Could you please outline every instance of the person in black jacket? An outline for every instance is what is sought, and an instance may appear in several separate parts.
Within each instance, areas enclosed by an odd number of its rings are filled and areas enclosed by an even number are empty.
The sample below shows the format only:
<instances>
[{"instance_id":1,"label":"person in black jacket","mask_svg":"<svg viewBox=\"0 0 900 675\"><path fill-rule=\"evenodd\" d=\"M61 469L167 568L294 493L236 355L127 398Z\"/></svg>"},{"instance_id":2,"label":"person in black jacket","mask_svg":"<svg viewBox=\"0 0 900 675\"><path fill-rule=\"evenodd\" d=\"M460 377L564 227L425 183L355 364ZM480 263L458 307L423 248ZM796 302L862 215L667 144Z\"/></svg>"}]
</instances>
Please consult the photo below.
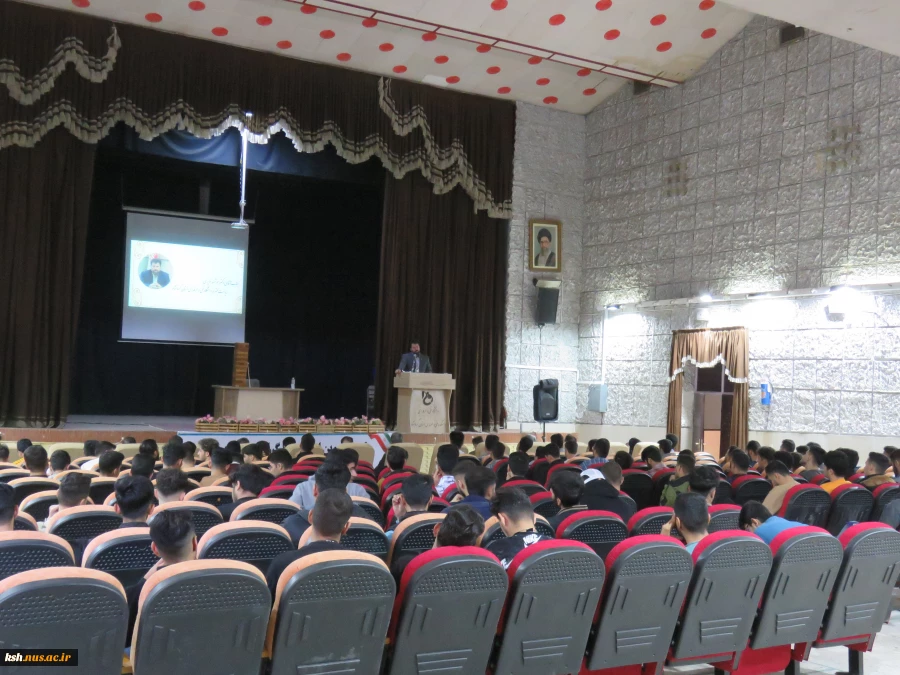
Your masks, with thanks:
<instances>
[{"instance_id":1,"label":"person in black jacket","mask_svg":"<svg viewBox=\"0 0 900 675\"><path fill-rule=\"evenodd\" d=\"M508 568L517 554L531 545L552 538L535 532L535 515L528 496L520 488L502 488L497 491L491 503L491 512L498 519L505 538L487 544L487 550L497 556L504 568Z\"/></svg>"},{"instance_id":2,"label":"person in black jacket","mask_svg":"<svg viewBox=\"0 0 900 675\"><path fill-rule=\"evenodd\" d=\"M590 510L603 510L615 513L627 522L632 514L632 507L621 496L621 488L623 481L623 470L617 462L608 462L597 469L591 469L587 471L599 471L602 477L593 477L587 479L580 502Z\"/></svg>"},{"instance_id":3,"label":"person in black jacket","mask_svg":"<svg viewBox=\"0 0 900 675\"><path fill-rule=\"evenodd\" d=\"M549 488L560 511L554 516L548 519L550 525L556 531L560 524L569 516L588 509L581 501L584 488L584 481L578 473L570 471L557 472L552 478Z\"/></svg>"}]
</instances>

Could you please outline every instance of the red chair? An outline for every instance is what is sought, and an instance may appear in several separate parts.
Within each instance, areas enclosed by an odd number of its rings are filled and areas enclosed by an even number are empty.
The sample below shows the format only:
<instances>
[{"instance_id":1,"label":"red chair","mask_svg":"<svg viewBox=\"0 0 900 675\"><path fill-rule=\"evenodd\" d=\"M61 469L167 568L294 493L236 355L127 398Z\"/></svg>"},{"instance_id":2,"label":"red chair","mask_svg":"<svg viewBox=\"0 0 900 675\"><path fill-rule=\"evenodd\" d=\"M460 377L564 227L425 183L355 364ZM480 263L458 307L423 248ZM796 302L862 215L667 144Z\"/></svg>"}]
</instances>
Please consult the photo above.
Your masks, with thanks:
<instances>
[{"instance_id":1,"label":"red chair","mask_svg":"<svg viewBox=\"0 0 900 675\"><path fill-rule=\"evenodd\" d=\"M855 483L862 481L867 476L862 472L857 472L846 479L849 481Z\"/></svg>"},{"instance_id":2,"label":"red chair","mask_svg":"<svg viewBox=\"0 0 900 675\"><path fill-rule=\"evenodd\" d=\"M392 486L397 485L399 486L405 478L415 473L404 471L396 473L385 479L381 486L382 492L389 490Z\"/></svg>"},{"instance_id":3,"label":"red chair","mask_svg":"<svg viewBox=\"0 0 900 675\"><path fill-rule=\"evenodd\" d=\"M262 498L290 499L296 486L284 485L270 485L262 490L259 496Z\"/></svg>"},{"instance_id":4,"label":"red chair","mask_svg":"<svg viewBox=\"0 0 900 675\"><path fill-rule=\"evenodd\" d=\"M508 465L508 459L504 458L494 463L491 467L495 474L499 474L500 470Z\"/></svg>"},{"instance_id":5,"label":"red chair","mask_svg":"<svg viewBox=\"0 0 900 675\"><path fill-rule=\"evenodd\" d=\"M628 529L624 521L616 513L600 510L576 512L565 518L558 526L555 534L557 539L564 539L577 541L587 545L598 555L603 558L619 543L628 537Z\"/></svg>"},{"instance_id":6,"label":"red chair","mask_svg":"<svg viewBox=\"0 0 900 675\"><path fill-rule=\"evenodd\" d=\"M455 484L453 484L444 489L440 497L447 501L451 501L452 499L458 492L457 488Z\"/></svg>"},{"instance_id":7,"label":"red chair","mask_svg":"<svg viewBox=\"0 0 900 675\"><path fill-rule=\"evenodd\" d=\"M828 481L828 477L823 474L816 474L809 481L811 484L820 485Z\"/></svg>"},{"instance_id":8,"label":"red chair","mask_svg":"<svg viewBox=\"0 0 900 675\"><path fill-rule=\"evenodd\" d=\"M786 519L813 526L824 528L827 523L828 517L831 507L831 499L828 493L816 485L810 484L802 484L790 488L786 493L777 515Z\"/></svg>"},{"instance_id":9,"label":"red chair","mask_svg":"<svg viewBox=\"0 0 900 675\"><path fill-rule=\"evenodd\" d=\"M654 506L653 502L654 485L653 480L645 471L638 469L628 469L623 472L623 480L621 491L627 494L635 501L638 511L649 507Z\"/></svg>"},{"instance_id":10,"label":"red chair","mask_svg":"<svg viewBox=\"0 0 900 675\"><path fill-rule=\"evenodd\" d=\"M529 498L535 513L549 519L556 515L560 510L559 506L555 503L555 499L551 492L547 491L533 494Z\"/></svg>"},{"instance_id":11,"label":"red chair","mask_svg":"<svg viewBox=\"0 0 900 675\"><path fill-rule=\"evenodd\" d=\"M758 476L745 475L735 478L731 485L734 502L741 506L749 501L755 501L762 502L771 490L772 486L769 481Z\"/></svg>"},{"instance_id":12,"label":"red chair","mask_svg":"<svg viewBox=\"0 0 900 675\"><path fill-rule=\"evenodd\" d=\"M514 487L523 490L529 497L539 492L544 492L545 488L539 482L523 479L517 479L506 482L503 486L505 488L512 488Z\"/></svg>"},{"instance_id":13,"label":"red chair","mask_svg":"<svg viewBox=\"0 0 900 675\"><path fill-rule=\"evenodd\" d=\"M381 496L380 506L385 514L391 507L393 494L400 492L401 486L399 483L395 483L384 491Z\"/></svg>"},{"instance_id":14,"label":"red chair","mask_svg":"<svg viewBox=\"0 0 900 675\"><path fill-rule=\"evenodd\" d=\"M269 522L279 525L287 518L300 512L302 507L293 502L281 499L265 498L256 498L243 503L236 507L230 517L230 521L244 521L248 520Z\"/></svg>"},{"instance_id":15,"label":"red chair","mask_svg":"<svg viewBox=\"0 0 900 675\"><path fill-rule=\"evenodd\" d=\"M575 473L580 476L581 470L580 468L570 464L562 463L553 466L549 469L545 483L547 489L551 485L551 481L556 474L566 471Z\"/></svg>"},{"instance_id":16,"label":"red chair","mask_svg":"<svg viewBox=\"0 0 900 675\"><path fill-rule=\"evenodd\" d=\"M880 521L881 516L885 507L895 499L900 498L900 485L893 483L889 483L878 486L874 491L873 496L875 500L875 505L869 520L876 522Z\"/></svg>"},{"instance_id":17,"label":"red chair","mask_svg":"<svg viewBox=\"0 0 900 675\"><path fill-rule=\"evenodd\" d=\"M741 507L734 505L722 504L720 505L714 505L709 508L710 521L708 528L709 533L717 532L727 530L739 530L739 518Z\"/></svg>"},{"instance_id":18,"label":"red chair","mask_svg":"<svg viewBox=\"0 0 900 675\"><path fill-rule=\"evenodd\" d=\"M849 484L842 484L833 490L831 494L831 509L826 528L833 536L838 536L849 521L863 522L868 520L873 510L875 503L873 493L861 485Z\"/></svg>"},{"instance_id":19,"label":"red chair","mask_svg":"<svg viewBox=\"0 0 900 675\"><path fill-rule=\"evenodd\" d=\"M283 485L286 486L295 486L308 480L310 476L305 474L301 474L292 472L285 472L274 479L270 485L270 487Z\"/></svg>"},{"instance_id":20,"label":"red chair","mask_svg":"<svg viewBox=\"0 0 900 675\"><path fill-rule=\"evenodd\" d=\"M659 535L663 526L670 521L674 513L673 508L660 506L647 508L635 513L629 520L627 524L628 531L631 536L650 535Z\"/></svg>"}]
</instances>

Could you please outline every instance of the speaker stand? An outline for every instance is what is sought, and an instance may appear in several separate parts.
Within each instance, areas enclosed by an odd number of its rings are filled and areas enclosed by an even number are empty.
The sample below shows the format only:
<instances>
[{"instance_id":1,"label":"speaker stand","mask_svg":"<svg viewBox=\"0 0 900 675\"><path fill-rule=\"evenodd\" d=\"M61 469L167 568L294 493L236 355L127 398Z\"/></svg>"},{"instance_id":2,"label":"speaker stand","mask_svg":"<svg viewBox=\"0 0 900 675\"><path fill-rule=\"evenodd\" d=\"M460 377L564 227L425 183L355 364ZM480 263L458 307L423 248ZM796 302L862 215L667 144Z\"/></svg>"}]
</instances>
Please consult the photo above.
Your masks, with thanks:
<instances>
[{"instance_id":1,"label":"speaker stand","mask_svg":"<svg viewBox=\"0 0 900 675\"><path fill-rule=\"evenodd\" d=\"M544 422L543 425L542 437L542 441L546 443L546 422Z\"/></svg>"}]
</instances>

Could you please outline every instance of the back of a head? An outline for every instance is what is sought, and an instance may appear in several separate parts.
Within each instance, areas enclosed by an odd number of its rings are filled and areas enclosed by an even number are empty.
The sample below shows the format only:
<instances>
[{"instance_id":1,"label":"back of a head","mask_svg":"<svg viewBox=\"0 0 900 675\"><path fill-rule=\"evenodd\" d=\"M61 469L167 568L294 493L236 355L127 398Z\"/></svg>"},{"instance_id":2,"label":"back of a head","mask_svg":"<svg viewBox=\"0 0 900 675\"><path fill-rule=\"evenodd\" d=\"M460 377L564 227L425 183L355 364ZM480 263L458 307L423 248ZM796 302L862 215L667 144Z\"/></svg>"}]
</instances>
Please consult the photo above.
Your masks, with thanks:
<instances>
[{"instance_id":1,"label":"back of a head","mask_svg":"<svg viewBox=\"0 0 900 675\"><path fill-rule=\"evenodd\" d=\"M472 438L472 444L473 448L477 448L478 446L484 442L484 438L481 436L477 435ZM401 442L402 441L395 441L397 442Z\"/></svg>"},{"instance_id":2,"label":"back of a head","mask_svg":"<svg viewBox=\"0 0 900 675\"><path fill-rule=\"evenodd\" d=\"M106 452L116 450L116 445L108 441L102 440L104 441L99 441L97 448L97 455L100 456Z\"/></svg>"},{"instance_id":3,"label":"back of a head","mask_svg":"<svg viewBox=\"0 0 900 675\"><path fill-rule=\"evenodd\" d=\"M9 460L10 451L8 445L4 443L0 442L0 461L5 462Z\"/></svg>"},{"instance_id":4,"label":"back of a head","mask_svg":"<svg viewBox=\"0 0 900 675\"><path fill-rule=\"evenodd\" d=\"M289 469L294 464L293 458L288 450L280 449L271 452L268 457L269 462L273 465L277 464Z\"/></svg>"},{"instance_id":5,"label":"back of a head","mask_svg":"<svg viewBox=\"0 0 900 675\"><path fill-rule=\"evenodd\" d=\"M825 468L830 470L839 478L845 478L851 475L851 469L849 461L846 454L839 450L827 452L824 459Z\"/></svg>"},{"instance_id":6,"label":"back of a head","mask_svg":"<svg viewBox=\"0 0 900 675\"><path fill-rule=\"evenodd\" d=\"M740 449L736 449L730 455L732 466L735 469L740 470L745 472L749 470L751 465L751 461L749 455Z\"/></svg>"},{"instance_id":7,"label":"back of a head","mask_svg":"<svg viewBox=\"0 0 900 675\"><path fill-rule=\"evenodd\" d=\"M16 448L19 454L24 454L25 450L32 445L32 440L25 438L19 439L16 443Z\"/></svg>"},{"instance_id":8,"label":"back of a head","mask_svg":"<svg viewBox=\"0 0 900 675\"><path fill-rule=\"evenodd\" d=\"M315 437L311 434L307 433L302 436L300 442L301 449L304 454L308 454L312 452L312 451L315 446Z\"/></svg>"},{"instance_id":9,"label":"back of a head","mask_svg":"<svg viewBox=\"0 0 900 675\"><path fill-rule=\"evenodd\" d=\"M91 478L90 474L80 473L71 473L62 477L57 493L59 505L63 507L72 507L82 504L87 498L89 493Z\"/></svg>"},{"instance_id":10,"label":"back of a head","mask_svg":"<svg viewBox=\"0 0 900 675\"><path fill-rule=\"evenodd\" d=\"M675 434L671 433L667 433L665 438L671 442L673 449L678 447L679 441L679 437Z\"/></svg>"},{"instance_id":11,"label":"back of a head","mask_svg":"<svg viewBox=\"0 0 900 675\"><path fill-rule=\"evenodd\" d=\"M342 461L336 458L328 459L319 466L315 473L315 484L319 492L329 489L336 489L346 491L347 486L351 480L351 474L346 464Z\"/></svg>"},{"instance_id":12,"label":"back of a head","mask_svg":"<svg viewBox=\"0 0 900 675\"><path fill-rule=\"evenodd\" d=\"M552 478L550 484L550 490L561 503L563 508L567 508L575 506L580 502L584 488L584 483L582 478L579 473L572 471L558 471Z\"/></svg>"},{"instance_id":13,"label":"back of a head","mask_svg":"<svg viewBox=\"0 0 900 675\"><path fill-rule=\"evenodd\" d=\"M694 534L704 533L708 529L709 517L708 506L706 500L702 495L691 492L686 492L678 495L674 504L674 516L680 520L682 529Z\"/></svg>"},{"instance_id":14,"label":"back of a head","mask_svg":"<svg viewBox=\"0 0 900 675\"><path fill-rule=\"evenodd\" d=\"M787 466L778 460L773 460L766 465L766 475L770 478L774 476L789 477L791 474Z\"/></svg>"},{"instance_id":15,"label":"back of a head","mask_svg":"<svg viewBox=\"0 0 900 675\"><path fill-rule=\"evenodd\" d=\"M578 442L574 439L565 441L565 449L567 456L573 457L578 455Z\"/></svg>"},{"instance_id":16,"label":"back of a head","mask_svg":"<svg viewBox=\"0 0 900 675\"><path fill-rule=\"evenodd\" d=\"M535 451L535 459L542 459L547 457L547 446L539 446Z\"/></svg>"},{"instance_id":17,"label":"back of a head","mask_svg":"<svg viewBox=\"0 0 900 675\"><path fill-rule=\"evenodd\" d=\"M534 446L534 438L530 435L526 435L521 437L517 444L517 451L522 452L527 454Z\"/></svg>"},{"instance_id":18,"label":"back of a head","mask_svg":"<svg viewBox=\"0 0 900 675\"><path fill-rule=\"evenodd\" d=\"M219 447L215 447L211 453L210 461L212 467L217 469L220 471L224 471L228 465L232 463L232 455L228 449Z\"/></svg>"},{"instance_id":19,"label":"back of a head","mask_svg":"<svg viewBox=\"0 0 900 675\"><path fill-rule=\"evenodd\" d=\"M71 458L68 452L64 450L55 450L50 456L49 460L51 469L54 471L64 471L71 463Z\"/></svg>"},{"instance_id":20,"label":"back of a head","mask_svg":"<svg viewBox=\"0 0 900 675\"><path fill-rule=\"evenodd\" d=\"M631 454L627 451L622 450L617 452L614 457L614 461L620 465L622 469L630 469L633 463L633 459Z\"/></svg>"},{"instance_id":21,"label":"back of a head","mask_svg":"<svg viewBox=\"0 0 900 675\"><path fill-rule=\"evenodd\" d=\"M465 438L464 433L460 431L455 430L450 432L449 437L450 443L458 450L462 448L465 442Z\"/></svg>"},{"instance_id":22,"label":"back of a head","mask_svg":"<svg viewBox=\"0 0 900 675\"><path fill-rule=\"evenodd\" d=\"M465 473L465 481L467 490L470 495L485 497L492 487L496 485L496 474L489 468L472 464L474 465Z\"/></svg>"},{"instance_id":23,"label":"back of a head","mask_svg":"<svg viewBox=\"0 0 900 675\"><path fill-rule=\"evenodd\" d=\"M551 435L551 444L557 448L557 450L561 450L564 444L564 438L562 434L556 434Z\"/></svg>"},{"instance_id":24,"label":"back of a head","mask_svg":"<svg viewBox=\"0 0 900 675\"><path fill-rule=\"evenodd\" d=\"M817 444L808 444L807 448L807 452L813 456L815 464L819 466L825 463L826 451L822 447Z\"/></svg>"},{"instance_id":25,"label":"back of a head","mask_svg":"<svg viewBox=\"0 0 900 675\"><path fill-rule=\"evenodd\" d=\"M404 478L401 483L401 493L405 501L413 509L420 510L424 510L427 506L432 497L433 482L430 476L423 474L416 473Z\"/></svg>"},{"instance_id":26,"label":"back of a head","mask_svg":"<svg viewBox=\"0 0 900 675\"><path fill-rule=\"evenodd\" d=\"M453 507L446 515L440 525L437 537L437 543L438 547L453 546L475 546L478 539L484 532L484 520L480 514L470 506L464 504Z\"/></svg>"},{"instance_id":27,"label":"back of a head","mask_svg":"<svg viewBox=\"0 0 900 675\"><path fill-rule=\"evenodd\" d=\"M185 493L191 490L191 485L185 473L179 469L175 468L167 468L158 473L156 479L156 489L162 497L170 497L179 493Z\"/></svg>"},{"instance_id":28,"label":"back of a head","mask_svg":"<svg viewBox=\"0 0 900 675\"><path fill-rule=\"evenodd\" d=\"M353 501L344 489L330 488L318 492L315 507L312 512L312 525L316 532L323 537L334 538L340 536L353 513Z\"/></svg>"},{"instance_id":29,"label":"back of a head","mask_svg":"<svg viewBox=\"0 0 900 675\"><path fill-rule=\"evenodd\" d=\"M751 525L751 521L755 519L762 523L766 522L772 515L766 507L761 503L757 501L748 501L742 506L739 517L739 529L745 530Z\"/></svg>"},{"instance_id":30,"label":"back of a head","mask_svg":"<svg viewBox=\"0 0 900 675\"><path fill-rule=\"evenodd\" d=\"M791 452L791 462L792 470L796 471L803 466L803 454L796 452Z\"/></svg>"},{"instance_id":31,"label":"back of a head","mask_svg":"<svg viewBox=\"0 0 900 675\"><path fill-rule=\"evenodd\" d=\"M789 468L793 468L793 464L792 453L785 451L778 450L774 453L773 460L780 462Z\"/></svg>"},{"instance_id":32,"label":"back of a head","mask_svg":"<svg viewBox=\"0 0 900 675\"><path fill-rule=\"evenodd\" d=\"M151 439L146 439L142 441L139 447L139 454L148 454L154 456L158 453L158 444L155 440Z\"/></svg>"},{"instance_id":33,"label":"back of a head","mask_svg":"<svg viewBox=\"0 0 900 675\"><path fill-rule=\"evenodd\" d=\"M672 452L673 448L672 442L665 438L658 440L657 446L661 454L664 456Z\"/></svg>"},{"instance_id":34,"label":"back of a head","mask_svg":"<svg viewBox=\"0 0 900 675\"><path fill-rule=\"evenodd\" d=\"M487 450L492 452L500 443L499 436L494 434L490 434L486 436L484 444Z\"/></svg>"},{"instance_id":35,"label":"back of a head","mask_svg":"<svg viewBox=\"0 0 900 675\"><path fill-rule=\"evenodd\" d=\"M402 433L398 432L393 432L389 438L389 444L403 443L403 437Z\"/></svg>"},{"instance_id":36,"label":"back of a head","mask_svg":"<svg viewBox=\"0 0 900 675\"><path fill-rule=\"evenodd\" d=\"M284 438L281 444L281 449L285 449L289 446L297 443L296 439L292 435Z\"/></svg>"},{"instance_id":37,"label":"back of a head","mask_svg":"<svg viewBox=\"0 0 900 675\"><path fill-rule=\"evenodd\" d=\"M495 516L503 514L515 523L534 522L534 512L528 496L523 490L515 487L505 487L497 490L491 502L491 513Z\"/></svg>"},{"instance_id":38,"label":"back of a head","mask_svg":"<svg viewBox=\"0 0 900 675\"><path fill-rule=\"evenodd\" d=\"M491 450L491 456L495 462L496 461L503 459L505 455L507 450L506 446L502 443L498 442Z\"/></svg>"},{"instance_id":39,"label":"back of a head","mask_svg":"<svg viewBox=\"0 0 900 675\"><path fill-rule=\"evenodd\" d=\"M448 475L452 474L454 468L459 459L460 451L458 447L454 444L444 444L439 447L437 451L436 462L439 468L444 475Z\"/></svg>"},{"instance_id":40,"label":"back of a head","mask_svg":"<svg viewBox=\"0 0 900 675\"><path fill-rule=\"evenodd\" d=\"M524 477L528 471L529 465L529 459L527 455L522 452L515 452L510 455L507 467L507 477Z\"/></svg>"},{"instance_id":41,"label":"back of a head","mask_svg":"<svg viewBox=\"0 0 900 675\"><path fill-rule=\"evenodd\" d=\"M46 473L48 462L48 455L46 449L40 445L32 445L24 452L24 463L27 469L33 473Z\"/></svg>"},{"instance_id":42,"label":"back of a head","mask_svg":"<svg viewBox=\"0 0 900 675\"><path fill-rule=\"evenodd\" d=\"M14 488L5 483L0 483L0 525L4 525L8 526L12 523L16 510L17 505L14 496Z\"/></svg>"},{"instance_id":43,"label":"back of a head","mask_svg":"<svg viewBox=\"0 0 900 675\"><path fill-rule=\"evenodd\" d=\"M871 464L874 469L880 474L885 473L891 466L891 462L889 457L882 453L874 452L870 452L868 458L867 462Z\"/></svg>"},{"instance_id":44,"label":"back of a head","mask_svg":"<svg viewBox=\"0 0 900 675\"><path fill-rule=\"evenodd\" d=\"M790 439L784 439L781 443L780 449L787 450L785 451L793 452L796 447L796 445L794 441Z\"/></svg>"},{"instance_id":45,"label":"back of a head","mask_svg":"<svg viewBox=\"0 0 900 675\"><path fill-rule=\"evenodd\" d=\"M124 460L124 456L122 453L115 450L104 452L99 458L98 463L98 470L102 475L111 476L116 470L120 468Z\"/></svg>"},{"instance_id":46,"label":"back of a head","mask_svg":"<svg viewBox=\"0 0 900 675\"><path fill-rule=\"evenodd\" d=\"M629 451L633 451L634 447L641 442L640 441L637 437L633 437L629 439L628 443Z\"/></svg>"},{"instance_id":47,"label":"back of a head","mask_svg":"<svg viewBox=\"0 0 900 675\"><path fill-rule=\"evenodd\" d=\"M182 444L185 451L185 456L184 460L186 464L194 465L195 460L196 448L197 448L196 444L191 441L186 441Z\"/></svg>"},{"instance_id":48,"label":"back of a head","mask_svg":"<svg viewBox=\"0 0 900 675\"><path fill-rule=\"evenodd\" d=\"M123 436L120 442L120 443L125 444L132 444L136 443L136 441L135 437L131 436Z\"/></svg>"},{"instance_id":49,"label":"back of a head","mask_svg":"<svg viewBox=\"0 0 900 675\"><path fill-rule=\"evenodd\" d=\"M220 447L218 440L211 438L205 438L198 441L198 447L205 452L210 453L216 448Z\"/></svg>"},{"instance_id":50,"label":"back of a head","mask_svg":"<svg viewBox=\"0 0 900 675\"><path fill-rule=\"evenodd\" d=\"M681 467L685 475L689 474L695 468L696 462L695 458L692 453L687 452L679 453L679 454L676 460L676 466Z\"/></svg>"},{"instance_id":51,"label":"back of a head","mask_svg":"<svg viewBox=\"0 0 900 675\"><path fill-rule=\"evenodd\" d=\"M402 447L392 446L388 449L386 462L392 471L399 471L403 469L408 459L408 451Z\"/></svg>"},{"instance_id":52,"label":"back of a head","mask_svg":"<svg viewBox=\"0 0 900 675\"><path fill-rule=\"evenodd\" d=\"M158 551L164 558L181 560L193 558L192 543L196 535L190 514L173 510L165 510L156 514L150 524L149 531L150 536Z\"/></svg>"},{"instance_id":53,"label":"back of a head","mask_svg":"<svg viewBox=\"0 0 900 675\"><path fill-rule=\"evenodd\" d=\"M746 446L746 452L752 452L756 453L760 449L761 445L758 441L754 440L749 440Z\"/></svg>"},{"instance_id":54,"label":"back of a head","mask_svg":"<svg viewBox=\"0 0 900 675\"><path fill-rule=\"evenodd\" d=\"M552 461L556 459L560 458L561 451L560 447L553 443L546 446L546 456Z\"/></svg>"},{"instance_id":55,"label":"back of a head","mask_svg":"<svg viewBox=\"0 0 900 675\"><path fill-rule=\"evenodd\" d=\"M154 498L154 486L148 477L137 475L125 475L115 482L116 506L125 519L141 520L147 517Z\"/></svg>"},{"instance_id":56,"label":"back of a head","mask_svg":"<svg viewBox=\"0 0 900 675\"><path fill-rule=\"evenodd\" d=\"M359 452L353 448L344 448L339 450L339 456L349 468L350 466L357 467L359 460Z\"/></svg>"},{"instance_id":57,"label":"back of a head","mask_svg":"<svg viewBox=\"0 0 900 675\"><path fill-rule=\"evenodd\" d=\"M241 450L240 443L234 439L230 441L229 440L223 448L229 452L232 461L237 461L241 462Z\"/></svg>"},{"instance_id":58,"label":"back of a head","mask_svg":"<svg viewBox=\"0 0 900 675\"><path fill-rule=\"evenodd\" d=\"M775 457L775 451L773 448L766 446L761 446L756 451L759 458L767 463L774 461Z\"/></svg>"},{"instance_id":59,"label":"back of a head","mask_svg":"<svg viewBox=\"0 0 900 675\"><path fill-rule=\"evenodd\" d=\"M86 440L83 445L83 456L97 456L98 452L99 441L95 440Z\"/></svg>"},{"instance_id":60,"label":"back of a head","mask_svg":"<svg viewBox=\"0 0 900 675\"><path fill-rule=\"evenodd\" d=\"M623 470L621 466L618 462L615 461L611 462L607 462L600 466L599 470L600 470L606 480L612 485L617 487L623 482Z\"/></svg>"},{"instance_id":61,"label":"back of a head","mask_svg":"<svg viewBox=\"0 0 900 675\"><path fill-rule=\"evenodd\" d=\"M642 460L651 465L657 464L662 461L662 454L660 450L657 446L649 446L642 451Z\"/></svg>"},{"instance_id":62,"label":"back of a head","mask_svg":"<svg viewBox=\"0 0 900 675\"><path fill-rule=\"evenodd\" d=\"M716 489L720 479L718 472L713 467L707 466L700 466L695 468L690 475L688 483L690 492L700 494L704 498Z\"/></svg>"},{"instance_id":63,"label":"back of a head","mask_svg":"<svg viewBox=\"0 0 900 675\"><path fill-rule=\"evenodd\" d=\"M255 444L260 453L260 459L266 459L271 452L271 446L269 442L265 440L259 440Z\"/></svg>"},{"instance_id":64,"label":"back of a head","mask_svg":"<svg viewBox=\"0 0 900 675\"><path fill-rule=\"evenodd\" d=\"M273 477L257 465L251 464L243 464L237 467L232 476L232 483L240 486L240 488L254 495L258 496L263 489L271 484Z\"/></svg>"},{"instance_id":65,"label":"back of a head","mask_svg":"<svg viewBox=\"0 0 900 675\"><path fill-rule=\"evenodd\" d=\"M155 462L152 455L144 453L139 453L131 459L131 475L136 476L143 476L149 478L153 473L155 465Z\"/></svg>"},{"instance_id":66,"label":"back of a head","mask_svg":"<svg viewBox=\"0 0 900 675\"><path fill-rule=\"evenodd\" d=\"M600 438L595 441L593 448L593 452L596 457L601 458L607 458L609 454L610 450L610 443L608 439L604 438Z\"/></svg>"},{"instance_id":67,"label":"back of a head","mask_svg":"<svg viewBox=\"0 0 900 675\"><path fill-rule=\"evenodd\" d=\"M263 450L255 443L246 444L242 449L242 453L245 458L245 463L263 459Z\"/></svg>"},{"instance_id":68,"label":"back of a head","mask_svg":"<svg viewBox=\"0 0 900 675\"><path fill-rule=\"evenodd\" d=\"M838 450L842 452L847 456L850 470L850 474L854 473L859 463L859 454L857 451L847 448L839 448Z\"/></svg>"}]
</instances>

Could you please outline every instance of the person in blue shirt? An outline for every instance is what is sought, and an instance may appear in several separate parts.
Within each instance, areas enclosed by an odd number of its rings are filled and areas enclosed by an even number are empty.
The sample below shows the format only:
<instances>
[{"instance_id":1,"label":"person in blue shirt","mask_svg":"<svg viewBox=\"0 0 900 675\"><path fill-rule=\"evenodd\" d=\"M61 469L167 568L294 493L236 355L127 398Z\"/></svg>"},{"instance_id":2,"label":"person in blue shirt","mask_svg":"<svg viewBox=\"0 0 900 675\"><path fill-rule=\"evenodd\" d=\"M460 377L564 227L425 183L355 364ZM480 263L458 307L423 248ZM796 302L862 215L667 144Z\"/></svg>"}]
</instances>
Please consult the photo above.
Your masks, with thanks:
<instances>
[{"instance_id":1,"label":"person in blue shirt","mask_svg":"<svg viewBox=\"0 0 900 675\"><path fill-rule=\"evenodd\" d=\"M685 541L687 551L692 554L698 543L708 535L709 513L706 496L692 492L685 492L677 496L674 505L674 514L671 520L662 527L661 535L670 536L673 526L681 534Z\"/></svg>"},{"instance_id":2,"label":"person in blue shirt","mask_svg":"<svg viewBox=\"0 0 900 675\"><path fill-rule=\"evenodd\" d=\"M759 501L749 501L742 507L739 518L739 528L754 533L769 545L781 532L798 527L806 527L803 523L792 521L773 515Z\"/></svg>"},{"instance_id":3,"label":"person in blue shirt","mask_svg":"<svg viewBox=\"0 0 900 675\"><path fill-rule=\"evenodd\" d=\"M444 510L445 514L460 505L470 506L486 520L492 517L490 502L494 495L497 481L496 475L492 469L472 463L472 466L467 468L463 481L457 481L458 488L465 491L465 497Z\"/></svg>"}]
</instances>

